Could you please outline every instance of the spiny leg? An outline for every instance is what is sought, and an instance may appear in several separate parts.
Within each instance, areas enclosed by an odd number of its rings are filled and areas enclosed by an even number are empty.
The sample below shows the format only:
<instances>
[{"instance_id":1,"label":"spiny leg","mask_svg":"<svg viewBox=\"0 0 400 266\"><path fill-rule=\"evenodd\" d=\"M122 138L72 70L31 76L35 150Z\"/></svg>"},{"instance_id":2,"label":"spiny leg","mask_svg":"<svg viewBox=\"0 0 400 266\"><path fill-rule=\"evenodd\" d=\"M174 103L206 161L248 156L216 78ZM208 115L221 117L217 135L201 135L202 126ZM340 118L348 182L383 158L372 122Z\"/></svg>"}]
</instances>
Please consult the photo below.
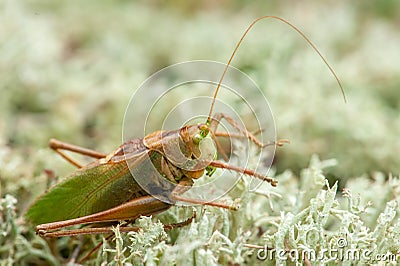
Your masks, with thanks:
<instances>
[{"instance_id":1,"label":"spiny leg","mask_svg":"<svg viewBox=\"0 0 400 266\"><path fill-rule=\"evenodd\" d=\"M245 135L237 133L220 132L216 132L213 134L217 137L237 138L239 139L242 138L248 138ZM275 141L270 141L266 143L263 144L263 147L270 146L277 146L281 147L282 146L286 143L290 143L290 140L286 139L279 139ZM250 133L253 134L255 133Z\"/></svg>"},{"instance_id":2,"label":"spiny leg","mask_svg":"<svg viewBox=\"0 0 400 266\"><path fill-rule=\"evenodd\" d=\"M50 232L40 233L40 236L44 237L55 238L69 236L73 236L91 234L106 234L114 232L112 227L101 227L99 228L88 228L74 229ZM141 228L137 227L121 227L120 230L122 232L135 232L139 230Z\"/></svg>"},{"instance_id":3,"label":"spiny leg","mask_svg":"<svg viewBox=\"0 0 400 266\"><path fill-rule=\"evenodd\" d=\"M246 135L238 133L218 132L214 132L210 130L211 137L214 141L216 145L218 153L221 154L222 158L226 161L229 161L229 156L228 158L227 154L221 145L217 138L217 137L234 138L240 139L247 138L248 138L248 135ZM262 148L269 146L277 146L281 147L282 146L286 143L290 143L291 142L287 139L279 139L276 141L270 141L266 143L262 144ZM257 130L254 132L249 134L253 135L254 139L255 137L254 135L259 133L263 131L261 130Z\"/></svg>"},{"instance_id":4,"label":"spiny leg","mask_svg":"<svg viewBox=\"0 0 400 266\"><path fill-rule=\"evenodd\" d=\"M228 115L223 113L216 113L211 120L210 124L210 128L212 132L216 132L216 130L218 126L222 119L224 119L231 125L243 134L252 141L259 147L263 147L263 145L255 136L245 129L244 129L232 118Z\"/></svg>"},{"instance_id":5,"label":"spiny leg","mask_svg":"<svg viewBox=\"0 0 400 266\"><path fill-rule=\"evenodd\" d=\"M104 211L98 212L93 214L72 219L48 223L42 224L36 226L36 232L40 235L44 235L49 232L53 232L69 226L79 225L86 224L95 223L116 221L127 220L135 219L141 216L145 216L150 215L167 210L172 206L167 203L161 201L153 197L149 196L144 196L139 198L134 199L122 204Z\"/></svg>"},{"instance_id":6,"label":"spiny leg","mask_svg":"<svg viewBox=\"0 0 400 266\"><path fill-rule=\"evenodd\" d=\"M196 219L197 214L195 209L193 207L193 213L192 217L189 218L182 222L175 223L171 224L164 224L164 229L166 230L170 230L176 228L180 228L188 225L191 224L194 219Z\"/></svg>"},{"instance_id":7,"label":"spiny leg","mask_svg":"<svg viewBox=\"0 0 400 266\"><path fill-rule=\"evenodd\" d=\"M231 170L237 172L256 177L262 180L264 180L270 183L271 183L272 186L277 186L277 182L278 183L276 179L263 175L252 170L235 166L219 161L214 161L216 160L209 162L209 165L212 166L219 168Z\"/></svg>"},{"instance_id":8,"label":"spiny leg","mask_svg":"<svg viewBox=\"0 0 400 266\"><path fill-rule=\"evenodd\" d=\"M255 134L257 134L261 132L261 130L257 130L254 134L250 132L246 129L244 129L232 118L228 115L223 113L218 113L214 115L215 116L211 119L210 126L210 131L215 132L214 135L216 136L218 135L228 137L232 136L233 137L238 137L242 135L238 134L237 134L218 132L217 134L216 130L218 126L222 119L224 119L231 125L243 134L243 136L249 139L261 148L272 145L281 146L285 143L289 143L289 140L285 139L283 139L266 143L261 143L255 136Z\"/></svg>"},{"instance_id":9,"label":"spiny leg","mask_svg":"<svg viewBox=\"0 0 400 266\"><path fill-rule=\"evenodd\" d=\"M92 234L104 234L113 233L113 227L100 227L96 228L85 228L65 230L58 231L46 232L39 234L43 237L58 238L56 237L72 236ZM181 227L186 226L192 222L196 217L196 213L194 210L193 215L193 216L182 222L171 224L164 224L164 229L166 230L170 230L172 229ZM119 230L121 232L136 232L140 230L142 228L138 227L120 227Z\"/></svg>"},{"instance_id":10,"label":"spiny leg","mask_svg":"<svg viewBox=\"0 0 400 266\"><path fill-rule=\"evenodd\" d=\"M83 155L98 159L106 157L108 155L89 149L85 148L75 145L60 141L55 139L51 139L49 142L49 146L54 150L66 160L75 166L82 169L82 165L72 158L65 153L64 154L63 150L67 150L73 152Z\"/></svg>"},{"instance_id":11,"label":"spiny leg","mask_svg":"<svg viewBox=\"0 0 400 266\"><path fill-rule=\"evenodd\" d=\"M238 206L225 204L226 203L214 202L208 202L203 200L197 199L192 199L184 197L178 195L174 195L172 196L174 200L179 201L195 204L200 205L204 205L221 208L237 211L239 209Z\"/></svg>"},{"instance_id":12,"label":"spiny leg","mask_svg":"<svg viewBox=\"0 0 400 266\"><path fill-rule=\"evenodd\" d=\"M231 210L238 210L238 206L225 204L226 203L214 202L209 202L199 199L192 199L180 196L182 194L191 188L191 184L189 181L185 180L181 180L178 185L171 194L171 197L173 200L200 205L204 205L216 207L223 208Z\"/></svg>"}]
</instances>

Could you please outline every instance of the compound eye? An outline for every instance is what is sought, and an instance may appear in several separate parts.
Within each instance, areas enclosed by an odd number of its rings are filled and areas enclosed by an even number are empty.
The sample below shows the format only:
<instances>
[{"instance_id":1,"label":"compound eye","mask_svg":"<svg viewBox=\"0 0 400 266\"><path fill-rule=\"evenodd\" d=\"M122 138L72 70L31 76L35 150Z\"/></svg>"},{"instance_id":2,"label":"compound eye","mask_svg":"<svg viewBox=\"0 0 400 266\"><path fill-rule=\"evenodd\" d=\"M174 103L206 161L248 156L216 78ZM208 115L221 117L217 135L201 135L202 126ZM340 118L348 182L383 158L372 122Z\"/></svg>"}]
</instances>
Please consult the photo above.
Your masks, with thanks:
<instances>
[{"instance_id":1,"label":"compound eye","mask_svg":"<svg viewBox=\"0 0 400 266\"><path fill-rule=\"evenodd\" d=\"M200 134L196 134L193 138L193 142L197 145L200 143L203 138L204 137Z\"/></svg>"},{"instance_id":2,"label":"compound eye","mask_svg":"<svg viewBox=\"0 0 400 266\"><path fill-rule=\"evenodd\" d=\"M200 135L204 138L207 137L207 136L209 132L208 128L200 131Z\"/></svg>"}]
</instances>

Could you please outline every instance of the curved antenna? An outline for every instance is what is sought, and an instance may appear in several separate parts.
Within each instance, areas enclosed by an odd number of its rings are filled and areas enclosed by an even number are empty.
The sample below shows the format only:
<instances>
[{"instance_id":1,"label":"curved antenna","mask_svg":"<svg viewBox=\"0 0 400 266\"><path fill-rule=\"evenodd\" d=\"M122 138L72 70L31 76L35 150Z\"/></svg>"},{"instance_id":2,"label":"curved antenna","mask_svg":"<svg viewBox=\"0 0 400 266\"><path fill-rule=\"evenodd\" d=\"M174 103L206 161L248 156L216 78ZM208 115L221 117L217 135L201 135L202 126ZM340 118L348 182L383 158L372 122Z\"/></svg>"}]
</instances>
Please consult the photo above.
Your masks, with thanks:
<instances>
[{"instance_id":1,"label":"curved antenna","mask_svg":"<svg viewBox=\"0 0 400 266\"><path fill-rule=\"evenodd\" d=\"M288 21L282 18L275 16L263 16L254 20L248 27L243 34L241 38L238 43L237 43L233 52L229 59L229 60L220 79L214 94L212 103L208 117L207 124L209 124L211 119L212 113L215 103L216 97L220 88L221 84L232 61L235 55L243 40L252 27L259 21L265 19L274 19L280 21L284 23L293 29L300 34L319 56L323 61L335 78L339 86L343 96L345 104L347 101L343 87L340 80L335 72L325 58L320 52L310 39L300 30L295 26Z\"/></svg>"}]
</instances>

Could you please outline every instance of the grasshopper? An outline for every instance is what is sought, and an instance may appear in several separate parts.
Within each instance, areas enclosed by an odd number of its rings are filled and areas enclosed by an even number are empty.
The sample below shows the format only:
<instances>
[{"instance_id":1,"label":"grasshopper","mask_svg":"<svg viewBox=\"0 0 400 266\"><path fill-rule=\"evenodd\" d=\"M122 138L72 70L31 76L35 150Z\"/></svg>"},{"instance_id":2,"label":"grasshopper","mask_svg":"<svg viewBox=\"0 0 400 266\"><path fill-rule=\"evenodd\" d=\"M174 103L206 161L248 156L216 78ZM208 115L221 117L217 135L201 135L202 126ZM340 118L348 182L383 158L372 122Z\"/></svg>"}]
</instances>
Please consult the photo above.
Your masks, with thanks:
<instances>
[{"instance_id":1,"label":"grasshopper","mask_svg":"<svg viewBox=\"0 0 400 266\"><path fill-rule=\"evenodd\" d=\"M227 169L236 172L255 177L268 182L273 186L277 186L277 180L256 172L252 170L235 166L213 158L201 161L201 144L208 136L214 141L219 152L223 153L216 138L218 136L230 136L217 131L220 122L223 118L243 135L260 148L270 145L281 146L288 140L279 140L268 143L261 143L253 134L239 126L237 122L228 116L222 113L213 114L214 105L222 82L235 54L247 33L258 21L271 18L282 22L288 25L300 34L317 53L327 66L339 85L345 101L345 96L341 83L334 71L312 42L296 27L284 19L273 16L264 16L253 21L246 30L232 53L216 88L213 97L207 120L203 123L185 126L179 129L170 131L157 131L147 135L143 138L133 139L124 143L111 153L106 154L59 141L54 139L50 140L49 146L65 159L79 169L63 181L49 189L47 193L39 197L27 211L26 218L32 223L36 225L36 233L44 237L56 237L102 233L112 233L112 227L87 227L75 229L65 229L72 226L127 221L132 221L141 216L147 216L166 211L178 202L212 206L236 211L237 206L218 202L209 202L197 199L187 198L182 195L192 187L195 180L206 174L211 175L216 168ZM149 159L157 171L149 175L148 183L151 188L151 193L140 186L133 177L130 169L136 169L140 174L144 162ZM170 148L173 143L179 143L178 151L189 161L198 160L195 168L189 169L184 168L166 155L166 149ZM69 156L63 151L68 151L91 157L97 160L84 166ZM184 222L177 224L166 226L166 228L178 227L190 223L193 217ZM137 231L135 227L121 227L121 231Z\"/></svg>"}]
</instances>

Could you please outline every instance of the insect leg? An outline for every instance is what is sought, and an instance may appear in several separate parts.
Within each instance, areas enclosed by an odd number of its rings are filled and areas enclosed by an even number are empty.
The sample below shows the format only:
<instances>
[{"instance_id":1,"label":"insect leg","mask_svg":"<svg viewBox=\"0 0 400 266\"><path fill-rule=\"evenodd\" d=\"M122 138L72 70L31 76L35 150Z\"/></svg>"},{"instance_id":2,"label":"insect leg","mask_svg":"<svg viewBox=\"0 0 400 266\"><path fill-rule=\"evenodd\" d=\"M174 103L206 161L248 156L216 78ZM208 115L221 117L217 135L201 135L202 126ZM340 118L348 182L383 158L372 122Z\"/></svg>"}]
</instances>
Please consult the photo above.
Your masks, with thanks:
<instances>
[{"instance_id":1,"label":"insect leg","mask_svg":"<svg viewBox=\"0 0 400 266\"><path fill-rule=\"evenodd\" d=\"M86 228L66 230L59 231L45 232L41 234L39 234L43 237L58 238L56 237L73 236L91 234L106 234L113 233L113 227L100 227L96 228L94 227L92 228ZM196 217L196 213L194 210L193 215L193 216L182 222L171 224L164 224L164 228L165 230L169 230L189 225L195 218ZM140 230L142 228L138 227L131 227L121 226L119 229L120 232L136 232Z\"/></svg>"},{"instance_id":2,"label":"insect leg","mask_svg":"<svg viewBox=\"0 0 400 266\"><path fill-rule=\"evenodd\" d=\"M91 234L106 234L111 233L113 232L112 227L100 227L98 228L86 228L76 229L57 231L48 232L40 233L39 232L40 236L44 237L55 238L67 236L73 236ZM120 232L135 232L139 231L140 227L120 227Z\"/></svg>"},{"instance_id":3,"label":"insect leg","mask_svg":"<svg viewBox=\"0 0 400 266\"><path fill-rule=\"evenodd\" d=\"M281 139L277 141L274 141L266 143L262 143L255 137L253 133L249 132L247 129L243 129L235 120L228 115L223 113L218 113L216 114L215 114L210 123L210 128L212 132L216 132L214 135L217 136L217 135L222 136L228 137L230 136L234 137L238 137L241 135L239 134L234 134L230 133L218 132L217 133L216 130L221 120L224 119L235 128L243 134L243 137L245 137L249 139L261 148L272 145L281 146L285 143L289 143L289 140L285 139Z\"/></svg>"},{"instance_id":4,"label":"insect leg","mask_svg":"<svg viewBox=\"0 0 400 266\"><path fill-rule=\"evenodd\" d=\"M277 180L276 180L272 178L258 173L252 170L244 168L239 167L232 165L219 161L211 161L209 165L214 167L226 169L241 173L259 178L259 179L264 180L270 183L271 183L271 185L275 187L277 184Z\"/></svg>"},{"instance_id":5,"label":"insect leg","mask_svg":"<svg viewBox=\"0 0 400 266\"><path fill-rule=\"evenodd\" d=\"M179 201L195 204L201 205L205 205L233 210L238 210L238 206L234 205L230 205L218 202L208 202L203 200L197 199L192 199L180 196L182 194L188 190L190 189L191 185L190 186L191 183L186 180L181 180L178 185L171 194L171 198L174 200Z\"/></svg>"},{"instance_id":6,"label":"insect leg","mask_svg":"<svg viewBox=\"0 0 400 266\"><path fill-rule=\"evenodd\" d=\"M62 221L54 222L38 225L36 228L36 232L40 235L44 235L49 232L63 228L69 226L102 222L106 222L126 220L136 219L137 217L142 216L151 215L159 212L164 211L171 207L171 205L167 203L161 201L153 197L149 196L144 196L129 201L125 203L104 211L81 217Z\"/></svg>"},{"instance_id":7,"label":"insect leg","mask_svg":"<svg viewBox=\"0 0 400 266\"><path fill-rule=\"evenodd\" d=\"M49 142L49 146L54 150L66 160L72 164L79 168L82 168L82 165L63 152L62 150L66 150L98 159L106 157L106 154L101 153L96 151L85 148L71 144L60 141L55 139L51 139Z\"/></svg>"},{"instance_id":8,"label":"insect leg","mask_svg":"<svg viewBox=\"0 0 400 266\"><path fill-rule=\"evenodd\" d=\"M167 230L171 230L171 229L183 227L188 225L196 218L197 214L195 209L193 207L193 213L192 217L191 217L186 220L185 221L171 224L164 224L164 229Z\"/></svg>"},{"instance_id":9,"label":"insect leg","mask_svg":"<svg viewBox=\"0 0 400 266\"><path fill-rule=\"evenodd\" d=\"M247 138L245 135L237 133L220 132L216 132L213 134L217 137L237 138ZM270 141L266 143L263 144L263 147L270 146L277 146L281 147L282 146L286 143L290 143L291 142L287 139L279 139L276 141ZM253 134L254 136L254 132L249 134Z\"/></svg>"},{"instance_id":10,"label":"insect leg","mask_svg":"<svg viewBox=\"0 0 400 266\"><path fill-rule=\"evenodd\" d=\"M247 138L247 136L243 134L237 133L220 132L216 132L210 131L212 139L213 139L216 145L218 152L222 156L225 161L229 161L229 159L226 152L222 147L219 141L218 141L217 137L236 138L240 139ZM277 140L279 141L270 142L266 144L265 143L263 147L272 145L281 146L286 142L290 142L287 140ZM256 135L263 131L260 129L258 130L257 130L250 134Z\"/></svg>"}]
</instances>

